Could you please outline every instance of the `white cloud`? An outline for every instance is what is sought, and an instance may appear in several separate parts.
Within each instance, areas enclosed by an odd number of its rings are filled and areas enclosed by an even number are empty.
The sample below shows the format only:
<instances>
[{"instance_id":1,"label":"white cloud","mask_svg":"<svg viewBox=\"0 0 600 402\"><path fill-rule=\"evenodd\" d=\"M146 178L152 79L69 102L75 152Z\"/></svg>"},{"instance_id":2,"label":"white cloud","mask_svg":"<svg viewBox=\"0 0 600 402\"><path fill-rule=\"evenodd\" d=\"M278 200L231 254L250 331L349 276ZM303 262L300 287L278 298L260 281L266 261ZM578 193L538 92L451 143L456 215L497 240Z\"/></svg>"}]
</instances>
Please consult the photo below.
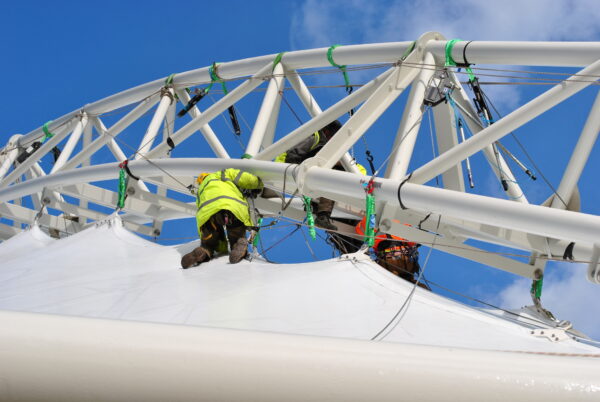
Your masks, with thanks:
<instances>
[{"instance_id":1,"label":"white cloud","mask_svg":"<svg viewBox=\"0 0 600 402\"><path fill-rule=\"evenodd\" d=\"M514 0L492 1L468 0L450 3L444 0L388 1L330 0L326 2L314 0L306 0L299 8L294 16L292 26L292 46L302 48L328 46L334 43L356 43L412 40L428 31L438 31L448 38L487 40L591 40L600 33L600 26L596 23L600 17L600 9L596 0L560 0L549 2L545 0Z\"/></svg>"},{"instance_id":2,"label":"white cloud","mask_svg":"<svg viewBox=\"0 0 600 402\"><path fill-rule=\"evenodd\" d=\"M600 286L588 282L586 278L587 266L583 264L551 263L546 270L541 301L544 307L552 311L557 319L571 321L575 328L585 333L596 340L600 340L600 319L596 308L600 305ZM531 282L525 279L518 279L498 294L496 302L500 307L512 309L532 304L529 294Z\"/></svg>"},{"instance_id":3,"label":"white cloud","mask_svg":"<svg viewBox=\"0 0 600 402\"><path fill-rule=\"evenodd\" d=\"M438 31L447 38L460 38L466 40L570 41L598 39L600 35L600 25L596 24L600 16L600 9L596 0L558 0L550 2L543 0L508 0L496 1L464 0L460 2L449 2L442 0L418 0L410 1L400 0L380 1L340 0L307 0L298 7L292 19L290 36L292 49L302 49L329 46L333 44L351 44L414 40L427 31ZM489 95L496 99L498 108L511 110L520 104L519 91L516 87L496 86L486 88Z\"/></svg>"}]
</instances>

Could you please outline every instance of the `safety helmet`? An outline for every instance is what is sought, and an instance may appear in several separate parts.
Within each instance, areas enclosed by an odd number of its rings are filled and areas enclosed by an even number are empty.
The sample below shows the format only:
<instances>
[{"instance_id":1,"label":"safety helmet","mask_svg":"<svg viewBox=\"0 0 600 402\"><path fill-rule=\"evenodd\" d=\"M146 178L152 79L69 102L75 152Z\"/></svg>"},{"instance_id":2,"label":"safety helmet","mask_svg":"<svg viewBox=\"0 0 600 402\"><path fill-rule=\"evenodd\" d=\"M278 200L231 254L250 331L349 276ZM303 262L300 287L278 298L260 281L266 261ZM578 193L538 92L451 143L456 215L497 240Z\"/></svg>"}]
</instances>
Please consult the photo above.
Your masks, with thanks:
<instances>
[{"instance_id":1,"label":"safety helmet","mask_svg":"<svg viewBox=\"0 0 600 402\"><path fill-rule=\"evenodd\" d=\"M210 173L202 173L198 175L197 180L196 180L198 185L202 184L202 183L204 180L209 174Z\"/></svg>"}]
</instances>

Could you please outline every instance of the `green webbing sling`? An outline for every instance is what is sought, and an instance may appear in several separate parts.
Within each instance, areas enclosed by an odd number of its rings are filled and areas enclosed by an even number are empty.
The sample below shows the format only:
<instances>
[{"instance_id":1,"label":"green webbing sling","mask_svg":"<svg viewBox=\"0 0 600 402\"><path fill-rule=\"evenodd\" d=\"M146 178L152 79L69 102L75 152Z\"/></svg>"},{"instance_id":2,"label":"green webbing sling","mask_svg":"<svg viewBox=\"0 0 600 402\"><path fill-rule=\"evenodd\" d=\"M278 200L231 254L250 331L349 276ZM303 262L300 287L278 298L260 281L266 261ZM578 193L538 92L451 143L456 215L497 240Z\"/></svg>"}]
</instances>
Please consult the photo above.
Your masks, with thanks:
<instances>
[{"instance_id":1,"label":"green webbing sling","mask_svg":"<svg viewBox=\"0 0 600 402\"><path fill-rule=\"evenodd\" d=\"M462 41L461 39L452 39L446 43L445 50L445 67L452 66L458 66L452 56L452 50L456 43ZM465 68L469 76L469 81L475 80L475 76L472 70L468 65Z\"/></svg>"},{"instance_id":2,"label":"green webbing sling","mask_svg":"<svg viewBox=\"0 0 600 402\"><path fill-rule=\"evenodd\" d=\"M309 226L309 234L312 240L316 240L316 231L314 227L314 217L312 213L311 197L303 196L303 200L306 212L306 219L307 223Z\"/></svg>"}]
</instances>

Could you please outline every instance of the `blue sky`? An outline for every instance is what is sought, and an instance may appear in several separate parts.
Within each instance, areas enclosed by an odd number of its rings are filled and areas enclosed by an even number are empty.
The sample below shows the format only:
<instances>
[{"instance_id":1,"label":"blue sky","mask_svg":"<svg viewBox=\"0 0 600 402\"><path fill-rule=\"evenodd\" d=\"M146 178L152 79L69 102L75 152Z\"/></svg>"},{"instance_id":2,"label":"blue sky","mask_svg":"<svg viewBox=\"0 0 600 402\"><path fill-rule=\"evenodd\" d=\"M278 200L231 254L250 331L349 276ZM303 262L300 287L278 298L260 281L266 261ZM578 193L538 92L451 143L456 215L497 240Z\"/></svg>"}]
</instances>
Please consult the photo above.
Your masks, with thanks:
<instances>
[{"instance_id":1,"label":"blue sky","mask_svg":"<svg viewBox=\"0 0 600 402\"><path fill-rule=\"evenodd\" d=\"M17 4L5 2L0 6L0 51L4 58L0 67L3 83L0 142L4 143L13 133L26 133L45 122L112 94L167 75L209 65L214 61L228 61L284 51L343 44L414 40L425 31L435 30L450 38L489 40L600 40L597 22L600 12L594 1L554 1L551 8L542 0L489 2L470 0L457 3L438 1L259 1L181 2L172 4L156 1L135 2L129 1L78 2L72 1L22 1ZM517 133L544 174L556 186L572 149L598 90L593 88L583 92ZM426 269L426 277L452 289L505 307L518 307L528 303L528 283L508 274L434 251ZM585 331L600 339L600 322L586 311L585 305L598 305L600 289L584 281L584 266L550 263L543 300L560 318L571 319ZM366 139L374 152L376 165L382 162L386 136L395 134L403 100L402 96L367 134ZM500 110L507 112L548 88L519 86L490 87L488 93ZM580 182L583 212L600 215L597 185L598 153L596 148ZM313 256L306 250L304 238L298 233L268 255L275 261L311 261ZM477 193L500 196L500 187L480 157L475 156L473 162ZM550 189L540 180L532 182L515 172L531 202L541 204L550 194ZM242 153L225 123L219 118L213 126L233 155ZM190 220L165 229L163 237L195 237L194 221ZM255 94L238 106L243 117L252 125L262 94ZM422 130L414 164L431 159L428 130ZM277 134L282 135L298 124L283 104ZM338 92L315 90L314 94L324 108L345 95L340 88ZM179 151L179 155L211 156L202 142L198 141ZM340 74L329 74L306 80L314 85L343 83ZM319 259L331 257L331 249L320 240L310 244ZM144 127L142 121L123 134L123 141L139 137ZM288 225L265 235L265 245L291 230ZM309 118L291 93L287 98L303 120ZM370 77L364 73L353 73L350 78L355 82L363 82ZM355 148L357 159L364 164L364 142ZM505 145L525 160L515 143L507 139ZM99 155L95 163L112 162L112 157ZM248 129L242 123L242 140L247 139ZM428 249L422 248L422 264Z\"/></svg>"}]
</instances>

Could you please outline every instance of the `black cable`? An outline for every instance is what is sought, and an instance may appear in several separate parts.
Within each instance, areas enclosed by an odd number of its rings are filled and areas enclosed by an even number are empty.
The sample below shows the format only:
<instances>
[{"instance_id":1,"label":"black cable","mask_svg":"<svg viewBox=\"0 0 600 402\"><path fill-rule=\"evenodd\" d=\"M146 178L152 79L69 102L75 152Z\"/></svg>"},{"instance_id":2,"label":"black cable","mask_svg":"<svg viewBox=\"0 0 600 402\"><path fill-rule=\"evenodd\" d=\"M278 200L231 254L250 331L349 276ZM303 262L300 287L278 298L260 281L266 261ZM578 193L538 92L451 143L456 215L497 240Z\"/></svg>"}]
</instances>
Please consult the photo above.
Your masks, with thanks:
<instances>
[{"instance_id":1,"label":"black cable","mask_svg":"<svg viewBox=\"0 0 600 402\"><path fill-rule=\"evenodd\" d=\"M544 181L556 196L563 204L565 208L567 208L567 204L557 192L557 191L554 187L546 177L522 144L519 140L515 133L512 130L510 133L512 137L524 153L536 171L537 171ZM489 97L482 90L482 93L489 102L496 114L501 118L502 116L497 109Z\"/></svg>"}]
</instances>

